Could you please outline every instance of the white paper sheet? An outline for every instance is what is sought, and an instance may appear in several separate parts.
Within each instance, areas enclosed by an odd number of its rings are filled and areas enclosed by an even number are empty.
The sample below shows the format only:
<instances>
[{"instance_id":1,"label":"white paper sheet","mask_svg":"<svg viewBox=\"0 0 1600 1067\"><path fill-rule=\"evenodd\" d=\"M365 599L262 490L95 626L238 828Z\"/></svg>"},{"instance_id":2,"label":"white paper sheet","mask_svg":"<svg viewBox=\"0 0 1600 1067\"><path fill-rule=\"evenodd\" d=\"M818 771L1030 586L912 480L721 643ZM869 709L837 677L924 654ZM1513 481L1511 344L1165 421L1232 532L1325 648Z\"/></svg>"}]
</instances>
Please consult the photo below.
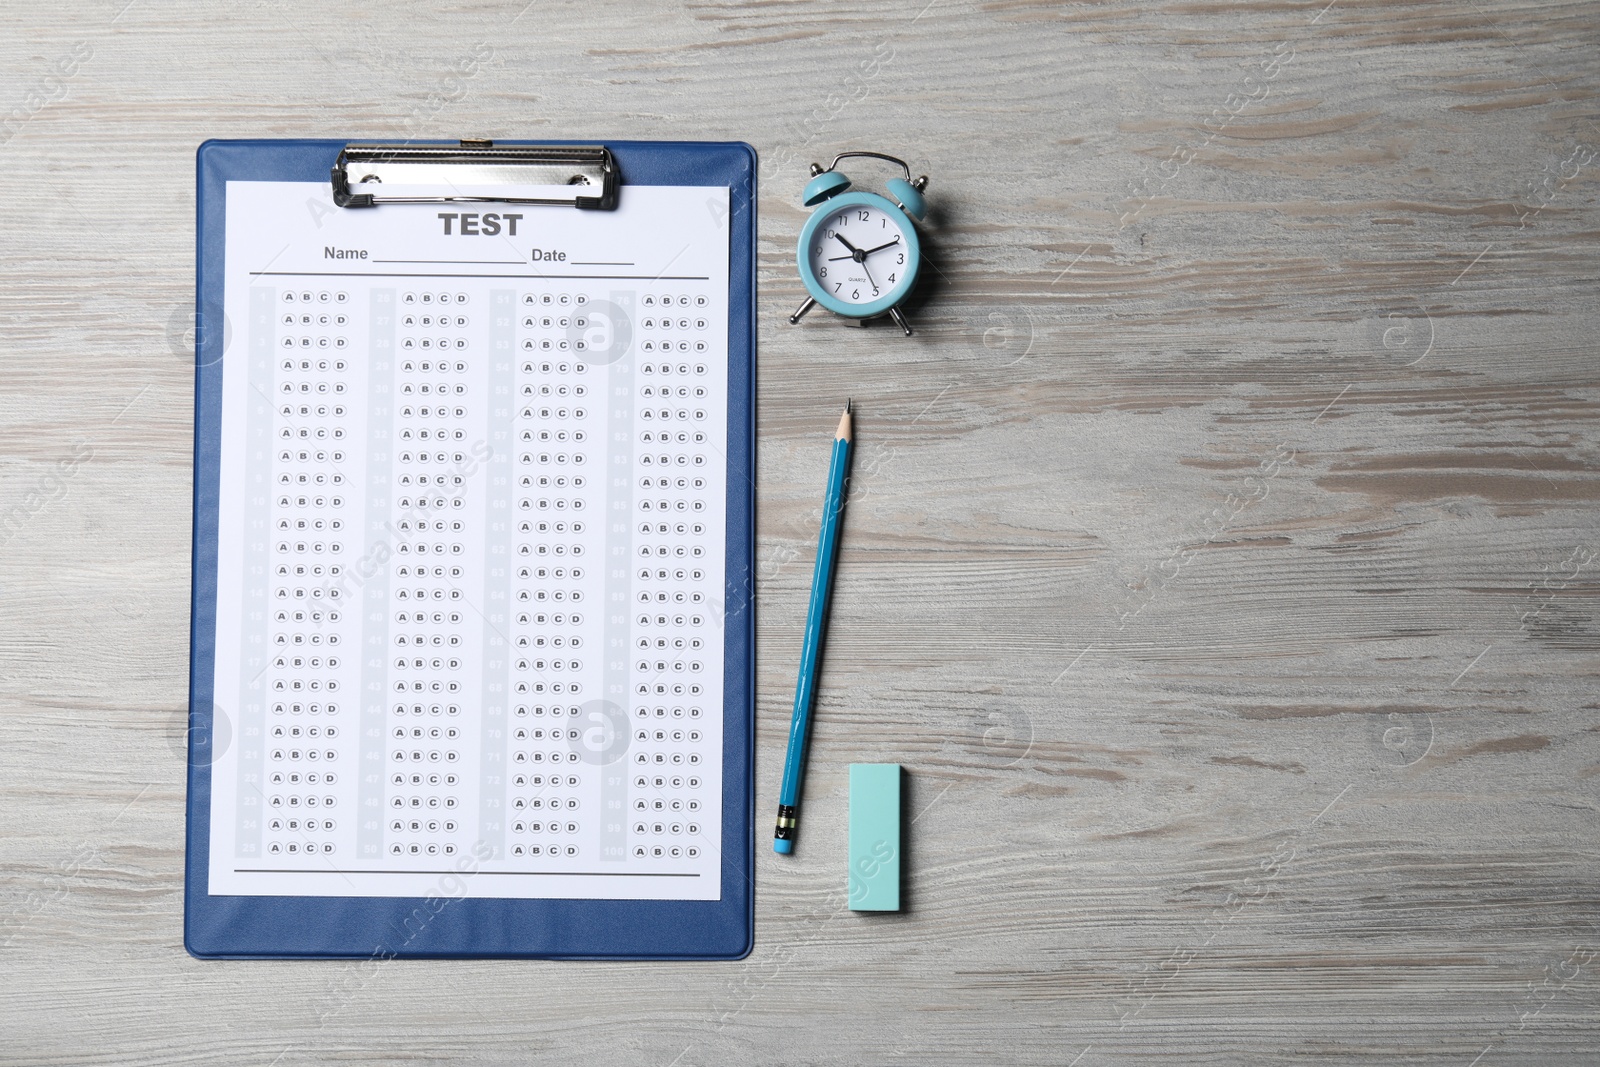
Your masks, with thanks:
<instances>
[{"instance_id":1,"label":"white paper sheet","mask_svg":"<svg viewBox=\"0 0 1600 1067\"><path fill-rule=\"evenodd\" d=\"M211 894L719 899L722 786L728 295L728 190L715 188L624 186L615 212L492 204L335 207L327 183L228 182L224 357L210 868Z\"/></svg>"}]
</instances>

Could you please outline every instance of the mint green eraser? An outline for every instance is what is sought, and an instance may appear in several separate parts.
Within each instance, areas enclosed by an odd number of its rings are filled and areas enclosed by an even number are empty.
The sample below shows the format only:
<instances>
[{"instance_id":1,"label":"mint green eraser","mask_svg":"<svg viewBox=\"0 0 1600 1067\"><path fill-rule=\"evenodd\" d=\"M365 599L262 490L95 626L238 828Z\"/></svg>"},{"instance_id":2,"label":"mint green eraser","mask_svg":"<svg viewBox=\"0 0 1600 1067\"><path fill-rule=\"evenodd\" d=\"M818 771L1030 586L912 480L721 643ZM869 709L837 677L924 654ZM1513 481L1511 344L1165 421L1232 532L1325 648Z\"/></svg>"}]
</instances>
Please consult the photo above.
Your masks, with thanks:
<instances>
[{"instance_id":1,"label":"mint green eraser","mask_svg":"<svg viewBox=\"0 0 1600 1067\"><path fill-rule=\"evenodd\" d=\"M849 872L848 887L849 909L855 911L898 911L900 907L900 870L901 768L899 764L851 764L849 799Z\"/></svg>"}]
</instances>

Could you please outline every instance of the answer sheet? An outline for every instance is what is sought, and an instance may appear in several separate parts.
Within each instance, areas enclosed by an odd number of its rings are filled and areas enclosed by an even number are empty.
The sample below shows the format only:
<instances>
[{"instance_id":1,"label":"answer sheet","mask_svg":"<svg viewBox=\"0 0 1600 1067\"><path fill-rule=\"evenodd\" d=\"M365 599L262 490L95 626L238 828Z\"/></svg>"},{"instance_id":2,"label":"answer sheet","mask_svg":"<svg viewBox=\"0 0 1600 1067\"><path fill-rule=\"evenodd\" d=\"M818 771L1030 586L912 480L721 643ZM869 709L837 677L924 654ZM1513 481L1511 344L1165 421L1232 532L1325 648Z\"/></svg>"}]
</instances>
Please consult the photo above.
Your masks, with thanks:
<instances>
[{"instance_id":1,"label":"answer sheet","mask_svg":"<svg viewBox=\"0 0 1600 1067\"><path fill-rule=\"evenodd\" d=\"M209 883L210 894L382 897L464 896L718 900L720 891L728 406L729 197L726 188L625 186L614 212L488 202L337 208L326 182L227 182L225 316Z\"/></svg>"}]
</instances>

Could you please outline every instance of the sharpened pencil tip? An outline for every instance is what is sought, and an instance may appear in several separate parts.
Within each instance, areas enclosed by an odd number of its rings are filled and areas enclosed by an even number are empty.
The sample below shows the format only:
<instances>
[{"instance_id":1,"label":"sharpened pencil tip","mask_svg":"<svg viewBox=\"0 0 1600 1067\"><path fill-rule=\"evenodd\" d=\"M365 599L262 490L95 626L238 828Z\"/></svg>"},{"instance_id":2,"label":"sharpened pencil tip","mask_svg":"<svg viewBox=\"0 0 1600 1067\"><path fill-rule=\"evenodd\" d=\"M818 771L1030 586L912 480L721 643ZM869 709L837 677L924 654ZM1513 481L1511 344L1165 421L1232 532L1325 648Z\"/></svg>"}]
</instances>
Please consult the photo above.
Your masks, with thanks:
<instances>
[{"instance_id":1,"label":"sharpened pencil tip","mask_svg":"<svg viewBox=\"0 0 1600 1067\"><path fill-rule=\"evenodd\" d=\"M853 399L847 398L845 413L849 414L853 412Z\"/></svg>"},{"instance_id":2,"label":"sharpened pencil tip","mask_svg":"<svg viewBox=\"0 0 1600 1067\"><path fill-rule=\"evenodd\" d=\"M847 400L846 408L841 416L836 433L836 440L852 441L853 437L853 403Z\"/></svg>"}]
</instances>

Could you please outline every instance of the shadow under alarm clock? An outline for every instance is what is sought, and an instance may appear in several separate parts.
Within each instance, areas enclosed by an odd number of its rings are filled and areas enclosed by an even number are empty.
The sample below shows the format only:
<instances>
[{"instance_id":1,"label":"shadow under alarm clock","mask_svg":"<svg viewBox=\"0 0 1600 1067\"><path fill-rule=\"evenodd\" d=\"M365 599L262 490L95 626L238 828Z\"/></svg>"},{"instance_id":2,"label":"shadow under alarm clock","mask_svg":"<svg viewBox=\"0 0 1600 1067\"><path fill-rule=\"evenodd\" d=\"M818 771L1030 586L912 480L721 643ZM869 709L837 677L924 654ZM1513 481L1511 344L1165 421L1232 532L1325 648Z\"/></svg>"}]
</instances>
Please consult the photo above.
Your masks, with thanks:
<instances>
[{"instance_id":1,"label":"shadow under alarm clock","mask_svg":"<svg viewBox=\"0 0 1600 1067\"><path fill-rule=\"evenodd\" d=\"M900 308L914 287L921 265L921 251L914 220L923 220L927 209L922 193L928 182L926 175L912 179L907 163L895 157L875 152L857 151L838 154L826 171L814 163L803 196L803 205L817 208L802 228L797 245L797 266L802 281L810 296L788 319L794 325L817 304L845 319L848 325L864 326L868 320L887 315L909 336L914 332ZM885 182L890 198L869 192L847 192L852 181L836 169L841 159L865 156L899 165L904 175Z\"/></svg>"}]
</instances>

